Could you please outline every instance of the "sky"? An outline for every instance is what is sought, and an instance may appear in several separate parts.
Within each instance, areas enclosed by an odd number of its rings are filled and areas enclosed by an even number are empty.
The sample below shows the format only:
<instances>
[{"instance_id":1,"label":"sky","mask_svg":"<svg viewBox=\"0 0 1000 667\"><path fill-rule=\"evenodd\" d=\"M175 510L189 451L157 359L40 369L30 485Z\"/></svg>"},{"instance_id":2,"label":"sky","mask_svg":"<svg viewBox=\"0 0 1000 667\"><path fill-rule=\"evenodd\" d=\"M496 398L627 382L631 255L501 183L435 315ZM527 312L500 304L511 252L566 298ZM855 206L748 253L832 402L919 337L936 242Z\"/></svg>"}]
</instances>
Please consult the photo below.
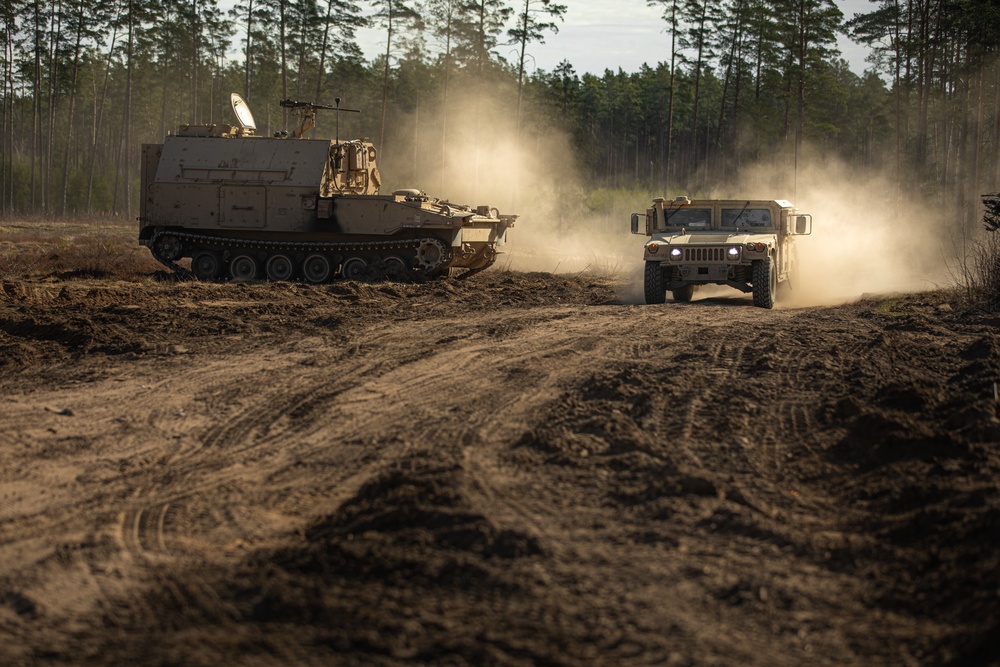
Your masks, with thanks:
<instances>
[{"instance_id":1,"label":"sky","mask_svg":"<svg viewBox=\"0 0 1000 667\"><path fill-rule=\"evenodd\" d=\"M662 17L662 6L649 7L645 0L558 0L568 8L557 34L548 33L544 44L534 43L528 47L534 62L528 62L529 70L542 69L550 72L564 59L569 60L579 75L588 72L601 75L606 69L634 72L644 63L652 65L669 60L669 38L663 31L666 25ZM866 49L841 36L837 45L855 73L860 74L869 66L865 63ZM369 29L359 33L359 43L368 58L372 58L385 49L385 32ZM870 11L874 8L872 0L836 0L847 19L859 12ZM515 59L515 47L500 47L496 50L510 61Z\"/></svg>"}]
</instances>

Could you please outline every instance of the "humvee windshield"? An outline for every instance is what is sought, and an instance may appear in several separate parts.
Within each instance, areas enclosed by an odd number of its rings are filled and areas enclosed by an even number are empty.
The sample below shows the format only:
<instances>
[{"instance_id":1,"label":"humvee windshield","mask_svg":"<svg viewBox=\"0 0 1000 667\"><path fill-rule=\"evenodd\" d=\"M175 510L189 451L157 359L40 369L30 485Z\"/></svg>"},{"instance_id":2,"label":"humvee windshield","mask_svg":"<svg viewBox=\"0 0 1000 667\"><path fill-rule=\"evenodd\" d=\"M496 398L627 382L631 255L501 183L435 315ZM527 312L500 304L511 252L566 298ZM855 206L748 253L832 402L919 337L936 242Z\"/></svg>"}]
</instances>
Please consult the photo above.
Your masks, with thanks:
<instances>
[{"instance_id":1,"label":"humvee windshield","mask_svg":"<svg viewBox=\"0 0 1000 667\"><path fill-rule=\"evenodd\" d=\"M762 208L733 208L731 209L722 209L722 227L735 227L739 228L754 227L772 227L772 221L770 209Z\"/></svg>"},{"instance_id":2,"label":"humvee windshield","mask_svg":"<svg viewBox=\"0 0 1000 667\"><path fill-rule=\"evenodd\" d=\"M666 212L666 225L670 227L703 228L711 228L712 210L709 208L691 208L685 207Z\"/></svg>"}]
</instances>

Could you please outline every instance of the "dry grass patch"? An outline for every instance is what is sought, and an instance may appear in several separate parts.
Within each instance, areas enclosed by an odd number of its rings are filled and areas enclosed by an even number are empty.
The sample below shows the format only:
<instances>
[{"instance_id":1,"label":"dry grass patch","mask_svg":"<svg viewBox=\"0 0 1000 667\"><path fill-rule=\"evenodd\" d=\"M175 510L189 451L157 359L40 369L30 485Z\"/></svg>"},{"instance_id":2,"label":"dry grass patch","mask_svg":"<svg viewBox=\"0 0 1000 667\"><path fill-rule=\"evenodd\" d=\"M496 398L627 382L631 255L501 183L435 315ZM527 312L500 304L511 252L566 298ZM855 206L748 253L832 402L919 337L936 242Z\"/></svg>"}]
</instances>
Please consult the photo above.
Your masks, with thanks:
<instances>
[{"instance_id":1,"label":"dry grass patch","mask_svg":"<svg viewBox=\"0 0 1000 667\"><path fill-rule=\"evenodd\" d=\"M138 245L136 222L119 218L103 218L55 220L42 218L32 219L26 218L0 222L0 276L7 278L19 278L44 276L110 278L122 280L136 280L147 277L161 267L151 256L147 249Z\"/></svg>"}]
</instances>

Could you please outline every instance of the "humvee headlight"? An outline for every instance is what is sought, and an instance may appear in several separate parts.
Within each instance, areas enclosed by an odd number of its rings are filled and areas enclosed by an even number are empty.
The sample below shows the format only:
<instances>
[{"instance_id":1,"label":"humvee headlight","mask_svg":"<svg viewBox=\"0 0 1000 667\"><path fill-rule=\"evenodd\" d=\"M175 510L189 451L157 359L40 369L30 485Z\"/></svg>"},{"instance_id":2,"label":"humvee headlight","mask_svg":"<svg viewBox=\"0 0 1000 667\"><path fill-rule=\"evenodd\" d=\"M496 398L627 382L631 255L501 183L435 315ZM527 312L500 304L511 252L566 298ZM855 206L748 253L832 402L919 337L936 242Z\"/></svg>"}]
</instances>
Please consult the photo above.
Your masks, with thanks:
<instances>
[{"instance_id":1,"label":"humvee headlight","mask_svg":"<svg viewBox=\"0 0 1000 667\"><path fill-rule=\"evenodd\" d=\"M732 247L728 249L728 254L731 259L735 259L739 257L740 253L740 249L737 247Z\"/></svg>"},{"instance_id":2,"label":"humvee headlight","mask_svg":"<svg viewBox=\"0 0 1000 667\"><path fill-rule=\"evenodd\" d=\"M647 247L648 251L652 254L656 254L658 251L658 245L655 243L651 243L647 245Z\"/></svg>"},{"instance_id":3,"label":"humvee headlight","mask_svg":"<svg viewBox=\"0 0 1000 667\"><path fill-rule=\"evenodd\" d=\"M681 249L677 248L673 248L670 252L671 259L675 260L679 260L682 255Z\"/></svg>"}]
</instances>

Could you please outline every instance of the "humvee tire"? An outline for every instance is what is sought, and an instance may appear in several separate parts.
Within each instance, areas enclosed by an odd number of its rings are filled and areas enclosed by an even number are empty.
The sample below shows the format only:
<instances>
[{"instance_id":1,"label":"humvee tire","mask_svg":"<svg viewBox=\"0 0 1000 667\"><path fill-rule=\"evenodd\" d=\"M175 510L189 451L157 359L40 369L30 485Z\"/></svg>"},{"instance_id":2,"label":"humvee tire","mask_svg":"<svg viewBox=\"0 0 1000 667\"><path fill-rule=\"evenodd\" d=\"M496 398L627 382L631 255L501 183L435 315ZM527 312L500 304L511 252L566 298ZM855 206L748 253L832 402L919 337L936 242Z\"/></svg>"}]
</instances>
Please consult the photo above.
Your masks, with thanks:
<instances>
[{"instance_id":1,"label":"humvee tire","mask_svg":"<svg viewBox=\"0 0 1000 667\"><path fill-rule=\"evenodd\" d=\"M777 284L777 272L771 257L767 257L761 260L755 260L752 264L752 277L753 301L755 306L770 309L774 307Z\"/></svg>"},{"instance_id":2,"label":"humvee tire","mask_svg":"<svg viewBox=\"0 0 1000 667\"><path fill-rule=\"evenodd\" d=\"M666 302L666 292L663 273L660 262L656 261L645 261L644 282L644 295L646 304L661 304Z\"/></svg>"},{"instance_id":3,"label":"humvee tire","mask_svg":"<svg viewBox=\"0 0 1000 667\"><path fill-rule=\"evenodd\" d=\"M680 288L672 291L672 297L675 302L691 302L695 288L695 284L687 284Z\"/></svg>"}]
</instances>

